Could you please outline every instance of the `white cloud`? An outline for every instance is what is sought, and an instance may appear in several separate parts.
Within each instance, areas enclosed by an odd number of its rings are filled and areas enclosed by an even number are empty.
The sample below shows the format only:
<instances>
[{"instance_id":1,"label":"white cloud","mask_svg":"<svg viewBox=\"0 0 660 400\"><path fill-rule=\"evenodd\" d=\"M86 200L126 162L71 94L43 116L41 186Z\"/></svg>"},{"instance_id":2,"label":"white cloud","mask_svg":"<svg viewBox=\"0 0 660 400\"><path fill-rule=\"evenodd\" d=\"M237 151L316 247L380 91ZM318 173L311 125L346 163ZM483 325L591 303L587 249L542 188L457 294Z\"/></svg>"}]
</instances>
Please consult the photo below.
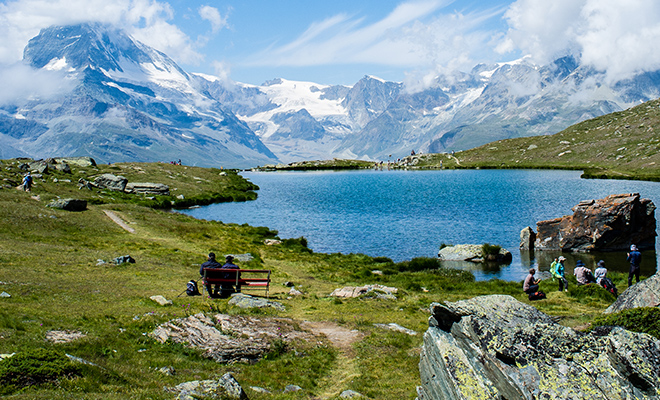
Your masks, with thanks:
<instances>
[{"instance_id":1,"label":"white cloud","mask_svg":"<svg viewBox=\"0 0 660 400\"><path fill-rule=\"evenodd\" d=\"M22 63L16 63L0 68L0 98L0 105L10 104L19 105L28 100L34 100L38 99L45 100L53 96L65 94L74 88L75 82L65 79L65 71L36 70Z\"/></svg>"},{"instance_id":2,"label":"white cloud","mask_svg":"<svg viewBox=\"0 0 660 400\"><path fill-rule=\"evenodd\" d=\"M210 22L212 26L212 31L215 33L223 28L227 27L227 14L223 17L218 10L219 9L209 6L202 6L199 10L199 14L201 18Z\"/></svg>"},{"instance_id":3,"label":"white cloud","mask_svg":"<svg viewBox=\"0 0 660 400\"><path fill-rule=\"evenodd\" d=\"M29 39L37 35L41 29L55 25L65 25L86 22L96 22L107 23L125 29L139 40L158 49L178 61L192 63L200 61L202 57L186 35L177 27L169 22L173 17L173 11L169 4L153 0L49 0L17 0L0 4L0 63L10 63L21 59L23 50Z\"/></svg>"},{"instance_id":4,"label":"white cloud","mask_svg":"<svg viewBox=\"0 0 660 400\"><path fill-rule=\"evenodd\" d=\"M268 49L248 61L248 65L307 66L313 66L329 64L376 63L387 65L406 66L416 65L427 57L418 51L418 44L410 43L410 39L404 35L404 30L419 20L428 17L448 3L448 1L433 0L431 1L418 1L402 3L383 19L370 25L364 25L364 19L354 18L344 14L339 14L322 21L313 23L303 34L288 44Z\"/></svg>"},{"instance_id":5,"label":"white cloud","mask_svg":"<svg viewBox=\"0 0 660 400\"><path fill-rule=\"evenodd\" d=\"M629 77L635 73L660 69L660 3L656 0L565 0L519 0L511 5L505 16L510 26L506 39L501 42L498 50L505 52L518 48L531 55L536 62L545 63L556 57L570 53L580 57L583 64L590 65L606 73L607 78L611 82Z\"/></svg>"}]
</instances>

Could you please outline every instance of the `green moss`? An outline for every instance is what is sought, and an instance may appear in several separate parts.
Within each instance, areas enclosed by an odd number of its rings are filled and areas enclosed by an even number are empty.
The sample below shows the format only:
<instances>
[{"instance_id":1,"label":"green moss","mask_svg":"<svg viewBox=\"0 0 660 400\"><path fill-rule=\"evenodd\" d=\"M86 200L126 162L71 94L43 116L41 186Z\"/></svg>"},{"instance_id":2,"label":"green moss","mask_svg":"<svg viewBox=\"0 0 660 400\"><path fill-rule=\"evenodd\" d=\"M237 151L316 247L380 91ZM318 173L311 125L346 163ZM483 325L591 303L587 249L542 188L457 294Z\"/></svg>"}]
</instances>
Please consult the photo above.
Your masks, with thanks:
<instances>
[{"instance_id":1,"label":"green moss","mask_svg":"<svg viewBox=\"0 0 660 400\"><path fill-rule=\"evenodd\" d=\"M642 307L621 311L621 312L600 317L594 319L593 326L621 326L631 331L645 333L660 339L660 309L653 307Z\"/></svg>"},{"instance_id":2,"label":"green moss","mask_svg":"<svg viewBox=\"0 0 660 400\"><path fill-rule=\"evenodd\" d=\"M47 383L51 383L63 378L70 378L81 374L81 370L80 366L72 363L63 353L50 349L32 349L17 353L12 357L0 362L0 394L9 394L25 387Z\"/></svg>"}]
</instances>

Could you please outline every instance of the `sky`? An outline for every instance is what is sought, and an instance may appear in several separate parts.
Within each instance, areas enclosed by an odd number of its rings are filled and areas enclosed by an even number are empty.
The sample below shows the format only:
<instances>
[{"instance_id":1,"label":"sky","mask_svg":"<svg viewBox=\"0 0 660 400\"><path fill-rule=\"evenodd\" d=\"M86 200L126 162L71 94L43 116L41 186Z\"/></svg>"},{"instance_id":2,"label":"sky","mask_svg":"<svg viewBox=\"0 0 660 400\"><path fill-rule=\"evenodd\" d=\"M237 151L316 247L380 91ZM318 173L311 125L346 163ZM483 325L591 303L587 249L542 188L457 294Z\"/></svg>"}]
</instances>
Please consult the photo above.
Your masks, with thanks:
<instances>
[{"instance_id":1,"label":"sky","mask_svg":"<svg viewBox=\"0 0 660 400\"><path fill-rule=\"evenodd\" d=\"M283 0L4 0L0 2L0 83L12 80L19 91L17 76L30 75L19 66L25 44L44 27L85 22L104 22L124 29L137 39L169 55L188 72L199 72L238 82L257 84L276 78L331 84L353 85L366 74L404 83L411 87L427 85L440 73L456 70L468 71L478 63L508 62L528 55L533 62L543 64L561 56L573 54L583 62L605 72L609 80L615 81L639 72L660 69L660 0L418 0L404 1L382 0L335 0L329 1ZM36 76L30 83L36 85L48 78Z\"/></svg>"}]
</instances>

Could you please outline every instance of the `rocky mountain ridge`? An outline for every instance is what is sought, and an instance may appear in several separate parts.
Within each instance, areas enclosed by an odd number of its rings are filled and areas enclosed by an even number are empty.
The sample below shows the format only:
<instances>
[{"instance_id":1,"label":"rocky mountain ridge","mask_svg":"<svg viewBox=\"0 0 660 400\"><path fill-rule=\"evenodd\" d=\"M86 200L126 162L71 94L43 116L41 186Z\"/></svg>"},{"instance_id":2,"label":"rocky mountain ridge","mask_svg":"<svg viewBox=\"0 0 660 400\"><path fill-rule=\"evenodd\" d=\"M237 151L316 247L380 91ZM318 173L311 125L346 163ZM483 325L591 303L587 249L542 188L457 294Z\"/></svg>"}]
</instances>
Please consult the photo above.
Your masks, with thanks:
<instances>
[{"instance_id":1,"label":"rocky mountain ridge","mask_svg":"<svg viewBox=\"0 0 660 400\"><path fill-rule=\"evenodd\" d=\"M334 85L275 79L257 86L222 80L216 77L186 72L164 54L133 39L122 31L99 23L46 28L25 47L24 61L35 69L60 71L72 85L71 91L46 99L33 98L24 102L0 107L0 138L3 142L2 157L92 156L101 162L179 160L202 166L252 167L280 161L289 162L314 159L349 158L385 160L403 157L413 151L426 153L469 149L497 140L526 136L552 134L581 121L632 106L660 96L660 72L642 73L629 79L608 84L603 73L582 65L573 57L562 57L545 66L535 65L525 58L513 62L490 65L479 64L468 72L455 72L438 77L426 87L413 90L402 83L386 81L367 75L352 86Z\"/></svg>"}]
</instances>

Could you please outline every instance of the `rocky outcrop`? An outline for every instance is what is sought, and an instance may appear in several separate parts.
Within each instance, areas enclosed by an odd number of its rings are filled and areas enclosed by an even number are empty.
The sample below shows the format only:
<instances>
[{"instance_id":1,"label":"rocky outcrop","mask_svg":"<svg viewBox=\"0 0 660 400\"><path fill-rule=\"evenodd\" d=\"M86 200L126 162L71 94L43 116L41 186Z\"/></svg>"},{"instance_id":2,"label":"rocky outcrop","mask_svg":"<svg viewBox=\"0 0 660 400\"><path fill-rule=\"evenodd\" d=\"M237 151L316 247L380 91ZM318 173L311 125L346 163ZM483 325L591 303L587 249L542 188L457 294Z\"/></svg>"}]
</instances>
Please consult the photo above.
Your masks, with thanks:
<instances>
[{"instance_id":1,"label":"rocky outcrop","mask_svg":"<svg viewBox=\"0 0 660 400\"><path fill-rule=\"evenodd\" d=\"M526 227L521 230L520 235L520 250L532 250L534 247L534 243L536 239L536 234L531 227Z\"/></svg>"},{"instance_id":2,"label":"rocky outcrop","mask_svg":"<svg viewBox=\"0 0 660 400\"><path fill-rule=\"evenodd\" d=\"M69 199L56 199L51 201L46 207L56 208L68 211L83 211L87 209L87 201L85 200L67 198Z\"/></svg>"},{"instance_id":3,"label":"rocky outcrop","mask_svg":"<svg viewBox=\"0 0 660 400\"><path fill-rule=\"evenodd\" d=\"M59 157L54 159L57 163L68 164L74 165L80 167L92 167L97 165L94 159L90 157Z\"/></svg>"},{"instance_id":4,"label":"rocky outcrop","mask_svg":"<svg viewBox=\"0 0 660 400\"><path fill-rule=\"evenodd\" d=\"M233 305L242 308L246 309L257 308L273 308L280 311L286 311L286 309L281 303L257 297L255 297L241 293L237 293L239 294L234 294L228 302L229 305Z\"/></svg>"},{"instance_id":5,"label":"rocky outcrop","mask_svg":"<svg viewBox=\"0 0 660 400\"><path fill-rule=\"evenodd\" d=\"M359 287L347 287L335 289L329 296L343 298L353 298L361 296L370 297L374 297L380 299L396 300L395 294L399 291L394 287L389 287L377 284L375 285L367 285Z\"/></svg>"},{"instance_id":6,"label":"rocky outcrop","mask_svg":"<svg viewBox=\"0 0 660 400\"><path fill-rule=\"evenodd\" d=\"M164 184L147 182L143 182L139 183L126 183L124 191L128 193L150 194L157 195L164 195L169 196L170 192L169 186Z\"/></svg>"},{"instance_id":7,"label":"rocky outcrop","mask_svg":"<svg viewBox=\"0 0 660 400\"><path fill-rule=\"evenodd\" d=\"M177 400L193 400L201 398L218 399L230 399L247 400L248 397L241 386L236 380L231 373L227 373L217 380L190 381L182 383L173 388L168 389L169 392L178 393Z\"/></svg>"},{"instance_id":8,"label":"rocky outcrop","mask_svg":"<svg viewBox=\"0 0 660 400\"><path fill-rule=\"evenodd\" d=\"M644 307L660 307L660 275L656 274L626 289L624 292L620 294L616 301L605 310L605 313L614 313L633 308Z\"/></svg>"},{"instance_id":9,"label":"rocky outcrop","mask_svg":"<svg viewBox=\"0 0 660 400\"><path fill-rule=\"evenodd\" d=\"M418 389L419 400L516 399L660 399L660 341L649 335L631 332L620 328L601 328L588 334L554 323L551 318L532 307L505 295L490 295L452 303L431 305L431 313L420 360L421 385Z\"/></svg>"},{"instance_id":10,"label":"rocky outcrop","mask_svg":"<svg viewBox=\"0 0 660 400\"><path fill-rule=\"evenodd\" d=\"M117 176L113 174L102 174L94 179L94 186L103 189L108 189L116 191L124 191L128 182L127 178L121 176Z\"/></svg>"},{"instance_id":11,"label":"rocky outcrop","mask_svg":"<svg viewBox=\"0 0 660 400\"><path fill-rule=\"evenodd\" d=\"M446 246L439 250L438 257L439 259L445 261L466 261L477 262L492 261L506 263L512 261L512 255L507 249L500 248L499 253L494 255L485 255L483 252L483 245L478 245L467 244L465 245Z\"/></svg>"},{"instance_id":12,"label":"rocky outcrop","mask_svg":"<svg viewBox=\"0 0 660 400\"><path fill-rule=\"evenodd\" d=\"M610 195L603 199L583 201L573 208L574 214L551 220L537 222L537 237L534 245L536 250L556 250L580 252L599 251L623 251L628 250L631 244L636 244L640 250L655 248L656 227L655 212L656 207L650 199L641 199L638 193L628 194Z\"/></svg>"},{"instance_id":13,"label":"rocky outcrop","mask_svg":"<svg viewBox=\"0 0 660 400\"><path fill-rule=\"evenodd\" d=\"M311 333L297 329L292 320L281 318L256 318L245 316L231 316L223 314L218 314L211 317L201 314L173 320L159 326L149 335L159 342L164 343L168 340L201 350L205 356L218 362L247 361L254 361L258 360L271 349L271 343L279 338L287 344L295 340L309 341L318 339Z\"/></svg>"}]
</instances>

